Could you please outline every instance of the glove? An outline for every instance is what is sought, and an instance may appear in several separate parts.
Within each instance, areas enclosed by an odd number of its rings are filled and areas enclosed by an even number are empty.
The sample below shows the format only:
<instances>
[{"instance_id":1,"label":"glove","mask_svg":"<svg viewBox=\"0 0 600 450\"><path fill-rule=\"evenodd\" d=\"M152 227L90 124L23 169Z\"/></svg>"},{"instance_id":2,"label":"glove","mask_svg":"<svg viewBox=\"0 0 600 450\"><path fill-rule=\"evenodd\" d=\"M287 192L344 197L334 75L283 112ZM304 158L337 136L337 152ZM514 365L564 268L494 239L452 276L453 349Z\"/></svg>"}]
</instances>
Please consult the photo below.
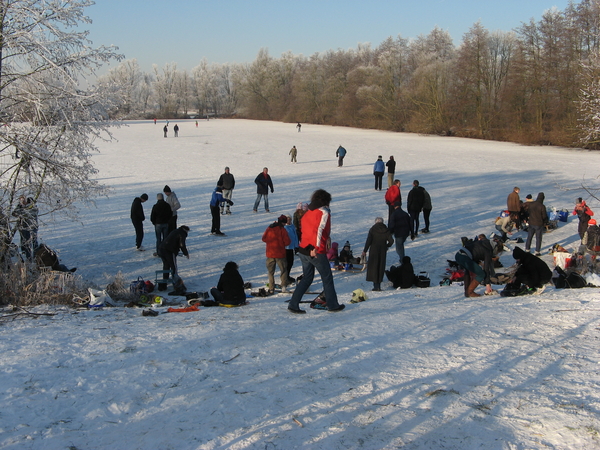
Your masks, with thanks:
<instances>
[{"instance_id":1,"label":"glove","mask_svg":"<svg viewBox=\"0 0 600 450\"><path fill-rule=\"evenodd\" d=\"M274 191L275 190L271 189L271 193L274 193Z\"/></svg>"},{"instance_id":2,"label":"glove","mask_svg":"<svg viewBox=\"0 0 600 450\"><path fill-rule=\"evenodd\" d=\"M231 206L235 205L234 204L232 201L228 200L228 204Z\"/></svg>"}]
</instances>

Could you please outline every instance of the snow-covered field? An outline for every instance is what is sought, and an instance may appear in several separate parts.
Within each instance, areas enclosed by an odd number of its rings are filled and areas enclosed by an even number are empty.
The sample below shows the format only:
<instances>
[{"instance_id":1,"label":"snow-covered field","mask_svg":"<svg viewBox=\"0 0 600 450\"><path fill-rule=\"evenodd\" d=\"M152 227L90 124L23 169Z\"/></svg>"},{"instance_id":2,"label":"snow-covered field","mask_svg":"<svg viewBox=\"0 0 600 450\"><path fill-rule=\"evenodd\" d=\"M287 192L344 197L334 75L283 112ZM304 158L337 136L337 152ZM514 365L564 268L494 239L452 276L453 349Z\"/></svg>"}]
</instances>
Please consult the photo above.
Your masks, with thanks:
<instances>
[{"instance_id":1,"label":"snow-covered field","mask_svg":"<svg viewBox=\"0 0 600 450\"><path fill-rule=\"evenodd\" d=\"M310 309L304 317L287 313L284 294L252 300L242 308L203 308L198 312L142 317L140 309L109 308L99 311L38 307L35 312L52 311L58 315L1 320L0 449L512 449L600 449L599 384L600 289L560 290L549 288L541 295L514 298L490 297L464 299L462 286L437 286L447 262L460 246L460 237L493 232L493 221L515 184L521 187L521 197L544 191L547 205L571 209L579 192L565 190L599 175L600 153L547 147L524 147L513 144L321 126L304 125L300 134L293 124L237 120L179 121L180 138L162 138L162 123L135 122L114 131L119 142L100 145L101 153L95 158L101 180L115 188L111 197L97 201L97 209L83 209L80 223L48 223L40 229L41 240L58 250L65 265L78 267L77 274L103 287L120 270L128 280L151 279L162 264L153 255L154 229L146 220L145 252L136 252L129 212L132 199L146 191L151 199L144 204L148 218L156 195L168 183L182 202L178 223L192 227L188 242L191 259L179 258L180 272L190 290L204 291L215 285L226 261L235 260L244 279L257 287L267 282L262 231L282 213L289 214L318 187L332 192L332 237L342 245L348 239L357 255L376 216L388 217L383 192L373 190L372 166L378 155L396 157L404 202L413 178L431 193L433 204L431 233L406 244L416 271L427 271L432 279L432 288L394 291L386 280L383 292L373 292L363 273L334 272L336 289L347 310L334 314ZM225 238L210 236L209 196L226 165L236 177L232 214L221 219ZM271 213L251 213L256 191L253 179L267 165L276 189L270 197ZM544 235L543 258L552 264L548 250L555 242L572 249L578 245L577 224L571 216L559 229ZM362 287L370 297L365 303L349 304L352 290ZM338 168L334 151L341 144L349 150L343 168ZM293 144L298 148L298 164L290 164L288 153ZM510 253L501 256L505 267L514 264ZM396 253L390 249L387 265L397 262ZM301 272L297 261L291 276Z\"/></svg>"}]
</instances>

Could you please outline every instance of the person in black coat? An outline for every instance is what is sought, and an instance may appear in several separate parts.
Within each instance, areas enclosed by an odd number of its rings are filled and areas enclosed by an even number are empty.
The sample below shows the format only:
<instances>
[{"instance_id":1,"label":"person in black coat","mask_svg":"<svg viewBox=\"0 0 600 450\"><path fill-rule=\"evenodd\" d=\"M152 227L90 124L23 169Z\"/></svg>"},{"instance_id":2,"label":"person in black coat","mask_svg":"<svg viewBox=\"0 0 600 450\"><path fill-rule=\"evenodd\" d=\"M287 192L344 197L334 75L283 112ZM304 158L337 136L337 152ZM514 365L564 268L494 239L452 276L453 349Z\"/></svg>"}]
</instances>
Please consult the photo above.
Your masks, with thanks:
<instances>
[{"instance_id":1,"label":"person in black coat","mask_svg":"<svg viewBox=\"0 0 600 450\"><path fill-rule=\"evenodd\" d=\"M535 201L530 203L528 210L529 215L528 234L525 251L530 250L533 237L535 234L536 240L536 244L535 248L536 256L540 255L544 225L548 222L548 217L546 207L543 203L545 198L544 192L540 192Z\"/></svg>"},{"instance_id":2,"label":"person in black coat","mask_svg":"<svg viewBox=\"0 0 600 450\"><path fill-rule=\"evenodd\" d=\"M244 289L244 282L238 270L238 266L235 262L231 261L226 263L216 288L212 288L210 292L214 299L219 303L227 305L241 305L246 303L246 297Z\"/></svg>"},{"instance_id":3,"label":"person in black coat","mask_svg":"<svg viewBox=\"0 0 600 450\"><path fill-rule=\"evenodd\" d=\"M520 264L511 283L525 284L528 288L534 288L538 289L550 282L552 276L552 272L546 263L536 256L523 250L519 247L516 247L513 252L513 258Z\"/></svg>"},{"instance_id":4,"label":"person in black coat","mask_svg":"<svg viewBox=\"0 0 600 450\"><path fill-rule=\"evenodd\" d=\"M418 236L419 224L419 216L424 206L425 198L424 190L419 188L419 181L414 179L413 184L413 188L409 191L407 201L407 210L411 218L411 240Z\"/></svg>"},{"instance_id":5,"label":"person in black coat","mask_svg":"<svg viewBox=\"0 0 600 450\"><path fill-rule=\"evenodd\" d=\"M269 212L268 191L274 192L273 184L270 176L268 173L268 168L264 167L262 172L255 178L255 183L257 186L257 196L256 200L254 204L253 211L256 212L260 202L261 198L264 197L265 212Z\"/></svg>"},{"instance_id":6,"label":"person in black coat","mask_svg":"<svg viewBox=\"0 0 600 450\"><path fill-rule=\"evenodd\" d=\"M165 240L163 240L158 249L158 255L160 256L163 263L163 271L169 271L170 271L174 280L178 277L177 272L177 256L180 251L189 259L189 254L186 245L186 239L190 230L188 226L183 225L170 233ZM166 283L159 283L159 290L166 290ZM164 272L163 275L163 279L168 279L168 272Z\"/></svg>"},{"instance_id":7,"label":"person in black coat","mask_svg":"<svg viewBox=\"0 0 600 450\"><path fill-rule=\"evenodd\" d=\"M405 254L404 244L411 232L412 224L410 216L401 208L401 203L396 201L393 205L394 211L390 217L388 227L395 239L396 249L399 259L399 263L402 264Z\"/></svg>"},{"instance_id":8,"label":"person in black coat","mask_svg":"<svg viewBox=\"0 0 600 450\"><path fill-rule=\"evenodd\" d=\"M150 219L155 228L156 242L156 252L153 256L158 256L158 250L161 243L168 236L168 225L172 215L171 207L164 199L164 195L161 193L157 193L157 203L152 207Z\"/></svg>"},{"instance_id":9,"label":"person in black coat","mask_svg":"<svg viewBox=\"0 0 600 450\"><path fill-rule=\"evenodd\" d=\"M143 222L145 219L142 203L148 200L148 195L144 193L140 197L136 197L132 203L130 217L134 227L136 235L136 249L139 251L143 251L142 243L144 235L143 226Z\"/></svg>"},{"instance_id":10,"label":"person in black coat","mask_svg":"<svg viewBox=\"0 0 600 450\"><path fill-rule=\"evenodd\" d=\"M364 258L369 250L370 250L367 266L366 280L373 282L373 291L381 291L381 283L385 273L387 249L395 242L389 230L383 222L383 218L378 217L369 231L362 255Z\"/></svg>"}]
</instances>

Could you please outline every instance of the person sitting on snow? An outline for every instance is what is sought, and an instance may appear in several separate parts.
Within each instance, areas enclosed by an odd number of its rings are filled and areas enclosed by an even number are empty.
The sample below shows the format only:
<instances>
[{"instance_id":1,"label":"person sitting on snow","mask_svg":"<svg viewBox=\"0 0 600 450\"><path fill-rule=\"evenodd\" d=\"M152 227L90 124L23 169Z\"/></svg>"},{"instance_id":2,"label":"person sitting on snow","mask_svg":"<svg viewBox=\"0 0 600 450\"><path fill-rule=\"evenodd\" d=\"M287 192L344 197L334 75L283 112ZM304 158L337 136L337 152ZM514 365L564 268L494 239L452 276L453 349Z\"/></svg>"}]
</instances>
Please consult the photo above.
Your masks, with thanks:
<instances>
[{"instance_id":1,"label":"person sitting on snow","mask_svg":"<svg viewBox=\"0 0 600 450\"><path fill-rule=\"evenodd\" d=\"M544 286L551 281L552 272L546 263L538 257L530 253L525 251L521 247L516 247L513 252L513 258L518 262L519 266L511 282L512 285L524 285L529 289L535 292L540 293L544 290Z\"/></svg>"},{"instance_id":2,"label":"person sitting on snow","mask_svg":"<svg viewBox=\"0 0 600 450\"><path fill-rule=\"evenodd\" d=\"M246 300L246 297L244 289L244 282L238 270L238 266L235 262L231 261L225 264L225 266L218 282L217 286L212 288L210 292L216 302L225 305L233 305L237 306L245 304Z\"/></svg>"}]
</instances>

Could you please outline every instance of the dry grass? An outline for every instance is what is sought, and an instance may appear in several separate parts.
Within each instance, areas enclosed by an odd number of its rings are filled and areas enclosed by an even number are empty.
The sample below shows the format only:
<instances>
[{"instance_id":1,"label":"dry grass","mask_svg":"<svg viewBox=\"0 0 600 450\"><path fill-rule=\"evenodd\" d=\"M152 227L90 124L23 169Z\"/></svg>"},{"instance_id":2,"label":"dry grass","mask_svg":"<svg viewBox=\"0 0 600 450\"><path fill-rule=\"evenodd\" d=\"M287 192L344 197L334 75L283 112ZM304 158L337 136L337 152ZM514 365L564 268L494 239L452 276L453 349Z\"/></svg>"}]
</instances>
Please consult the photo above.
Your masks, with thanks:
<instances>
[{"instance_id":1,"label":"dry grass","mask_svg":"<svg viewBox=\"0 0 600 450\"><path fill-rule=\"evenodd\" d=\"M48 270L39 270L36 266L20 262L11 266L4 272L0 273L0 305L12 304L16 306L33 306L41 304L70 304L74 294L85 297L87 287L81 277L70 272L60 272Z\"/></svg>"}]
</instances>

